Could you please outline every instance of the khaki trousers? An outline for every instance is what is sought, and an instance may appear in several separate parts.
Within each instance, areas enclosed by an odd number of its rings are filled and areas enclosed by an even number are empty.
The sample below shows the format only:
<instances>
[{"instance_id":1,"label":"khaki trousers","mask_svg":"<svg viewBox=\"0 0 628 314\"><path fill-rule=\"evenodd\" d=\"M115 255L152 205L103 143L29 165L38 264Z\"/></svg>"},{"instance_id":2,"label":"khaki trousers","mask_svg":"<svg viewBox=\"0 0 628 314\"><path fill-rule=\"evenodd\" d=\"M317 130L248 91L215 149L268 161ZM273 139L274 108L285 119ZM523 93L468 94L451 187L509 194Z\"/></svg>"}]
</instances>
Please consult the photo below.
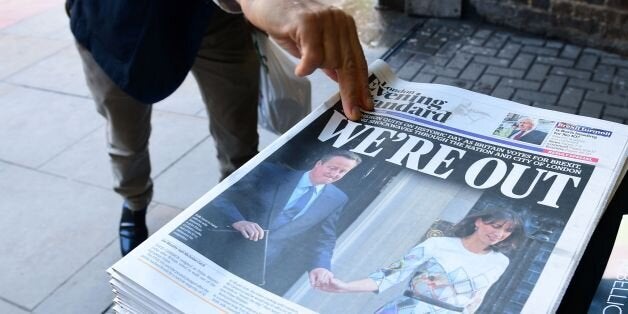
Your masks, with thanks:
<instances>
[{"instance_id":1,"label":"khaki trousers","mask_svg":"<svg viewBox=\"0 0 628 314\"><path fill-rule=\"evenodd\" d=\"M228 14L216 9L202 43L192 69L193 74L199 86L209 117L209 130L215 141L221 174L225 177L258 153L257 114L259 76L259 63L251 40L250 29L242 15ZM96 104L97 111L107 120L107 135L108 147L114 178L114 190L124 198L125 206L132 210L139 210L148 206L152 198L153 190L153 183L150 176L151 169L148 145L151 128L150 124L152 104L141 103L125 93L112 82L94 60L91 54L81 45L77 44L82 61L87 83Z\"/></svg>"}]
</instances>

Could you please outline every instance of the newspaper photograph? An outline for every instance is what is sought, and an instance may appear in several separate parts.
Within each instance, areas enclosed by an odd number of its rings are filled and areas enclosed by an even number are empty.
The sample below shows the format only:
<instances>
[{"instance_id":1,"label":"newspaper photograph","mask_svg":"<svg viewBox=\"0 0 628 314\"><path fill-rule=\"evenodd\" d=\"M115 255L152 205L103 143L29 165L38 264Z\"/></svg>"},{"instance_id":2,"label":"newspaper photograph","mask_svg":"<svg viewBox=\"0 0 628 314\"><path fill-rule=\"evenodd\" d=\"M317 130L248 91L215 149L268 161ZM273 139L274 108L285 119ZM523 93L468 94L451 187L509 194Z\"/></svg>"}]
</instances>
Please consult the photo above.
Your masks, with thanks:
<instances>
[{"instance_id":1,"label":"newspaper photograph","mask_svg":"<svg viewBox=\"0 0 628 314\"><path fill-rule=\"evenodd\" d=\"M202 197L109 270L114 287L126 288L125 295L142 294L159 308L188 313L445 313L546 312L555 310L621 174L627 155L628 128L620 124L530 107L450 86L407 82L396 78L386 64L379 60L371 66L370 87L376 110L364 113L361 121L350 121L344 115L337 95L313 112L257 156ZM131 307L119 298L115 309L123 312Z\"/></svg>"}]
</instances>

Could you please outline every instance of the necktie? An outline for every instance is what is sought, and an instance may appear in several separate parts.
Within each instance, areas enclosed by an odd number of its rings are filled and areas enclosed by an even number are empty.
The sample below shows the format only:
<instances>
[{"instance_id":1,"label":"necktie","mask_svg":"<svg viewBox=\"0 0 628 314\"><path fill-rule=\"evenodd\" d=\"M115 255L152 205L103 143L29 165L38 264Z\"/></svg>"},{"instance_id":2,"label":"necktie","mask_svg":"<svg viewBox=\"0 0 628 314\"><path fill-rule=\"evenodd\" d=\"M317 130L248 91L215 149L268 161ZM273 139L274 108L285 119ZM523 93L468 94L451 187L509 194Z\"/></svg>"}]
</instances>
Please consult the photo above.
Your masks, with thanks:
<instances>
[{"instance_id":1,"label":"necktie","mask_svg":"<svg viewBox=\"0 0 628 314\"><path fill-rule=\"evenodd\" d=\"M307 205L310 200L314 194L315 190L315 186L309 186L306 192L298 198L294 204L290 207L283 210L274 220L270 225L270 229L272 230L276 229L293 220L295 216L299 214Z\"/></svg>"},{"instance_id":2,"label":"necktie","mask_svg":"<svg viewBox=\"0 0 628 314\"><path fill-rule=\"evenodd\" d=\"M513 139L518 140L522 137L525 132L526 131L520 131L520 132L516 134L513 138Z\"/></svg>"}]
</instances>

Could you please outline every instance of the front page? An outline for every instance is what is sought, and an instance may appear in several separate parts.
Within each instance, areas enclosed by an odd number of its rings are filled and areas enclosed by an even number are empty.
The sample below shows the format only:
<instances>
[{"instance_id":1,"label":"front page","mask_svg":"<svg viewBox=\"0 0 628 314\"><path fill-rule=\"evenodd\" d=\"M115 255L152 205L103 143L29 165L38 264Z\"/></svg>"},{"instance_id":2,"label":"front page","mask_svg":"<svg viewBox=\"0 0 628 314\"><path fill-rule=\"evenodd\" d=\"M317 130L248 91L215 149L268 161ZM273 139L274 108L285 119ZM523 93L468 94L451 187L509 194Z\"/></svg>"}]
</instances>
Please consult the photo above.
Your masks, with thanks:
<instances>
[{"instance_id":1,"label":"front page","mask_svg":"<svg viewBox=\"0 0 628 314\"><path fill-rule=\"evenodd\" d=\"M218 185L109 270L115 280L126 278L180 312L253 313L400 313L422 311L429 313L462 312L549 312L556 308L590 236L619 177L626 158L628 131L625 125L534 108L445 85L412 83L397 79L384 62L378 61L371 67L370 86L376 108L354 123L343 116L338 96L333 97L234 174Z\"/></svg>"}]
</instances>

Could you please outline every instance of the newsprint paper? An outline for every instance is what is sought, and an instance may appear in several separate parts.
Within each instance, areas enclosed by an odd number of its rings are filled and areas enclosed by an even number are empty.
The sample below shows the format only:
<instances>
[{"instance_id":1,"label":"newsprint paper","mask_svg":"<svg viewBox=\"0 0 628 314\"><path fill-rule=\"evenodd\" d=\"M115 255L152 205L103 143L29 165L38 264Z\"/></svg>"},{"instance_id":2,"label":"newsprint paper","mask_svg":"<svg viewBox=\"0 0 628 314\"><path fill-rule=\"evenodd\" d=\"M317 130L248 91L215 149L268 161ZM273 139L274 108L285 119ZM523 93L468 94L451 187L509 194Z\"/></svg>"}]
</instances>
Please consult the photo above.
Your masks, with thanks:
<instances>
[{"instance_id":1,"label":"newsprint paper","mask_svg":"<svg viewBox=\"0 0 628 314\"><path fill-rule=\"evenodd\" d=\"M628 128L622 124L534 108L445 85L412 83L397 79L385 63L379 60L371 66L370 87L376 108L357 122L346 120L337 94L241 168L202 197L136 249L109 269L115 295L116 312L254 313L399 313L514 312L543 313L555 310L571 278L587 242L622 174L627 152Z\"/></svg>"}]
</instances>

